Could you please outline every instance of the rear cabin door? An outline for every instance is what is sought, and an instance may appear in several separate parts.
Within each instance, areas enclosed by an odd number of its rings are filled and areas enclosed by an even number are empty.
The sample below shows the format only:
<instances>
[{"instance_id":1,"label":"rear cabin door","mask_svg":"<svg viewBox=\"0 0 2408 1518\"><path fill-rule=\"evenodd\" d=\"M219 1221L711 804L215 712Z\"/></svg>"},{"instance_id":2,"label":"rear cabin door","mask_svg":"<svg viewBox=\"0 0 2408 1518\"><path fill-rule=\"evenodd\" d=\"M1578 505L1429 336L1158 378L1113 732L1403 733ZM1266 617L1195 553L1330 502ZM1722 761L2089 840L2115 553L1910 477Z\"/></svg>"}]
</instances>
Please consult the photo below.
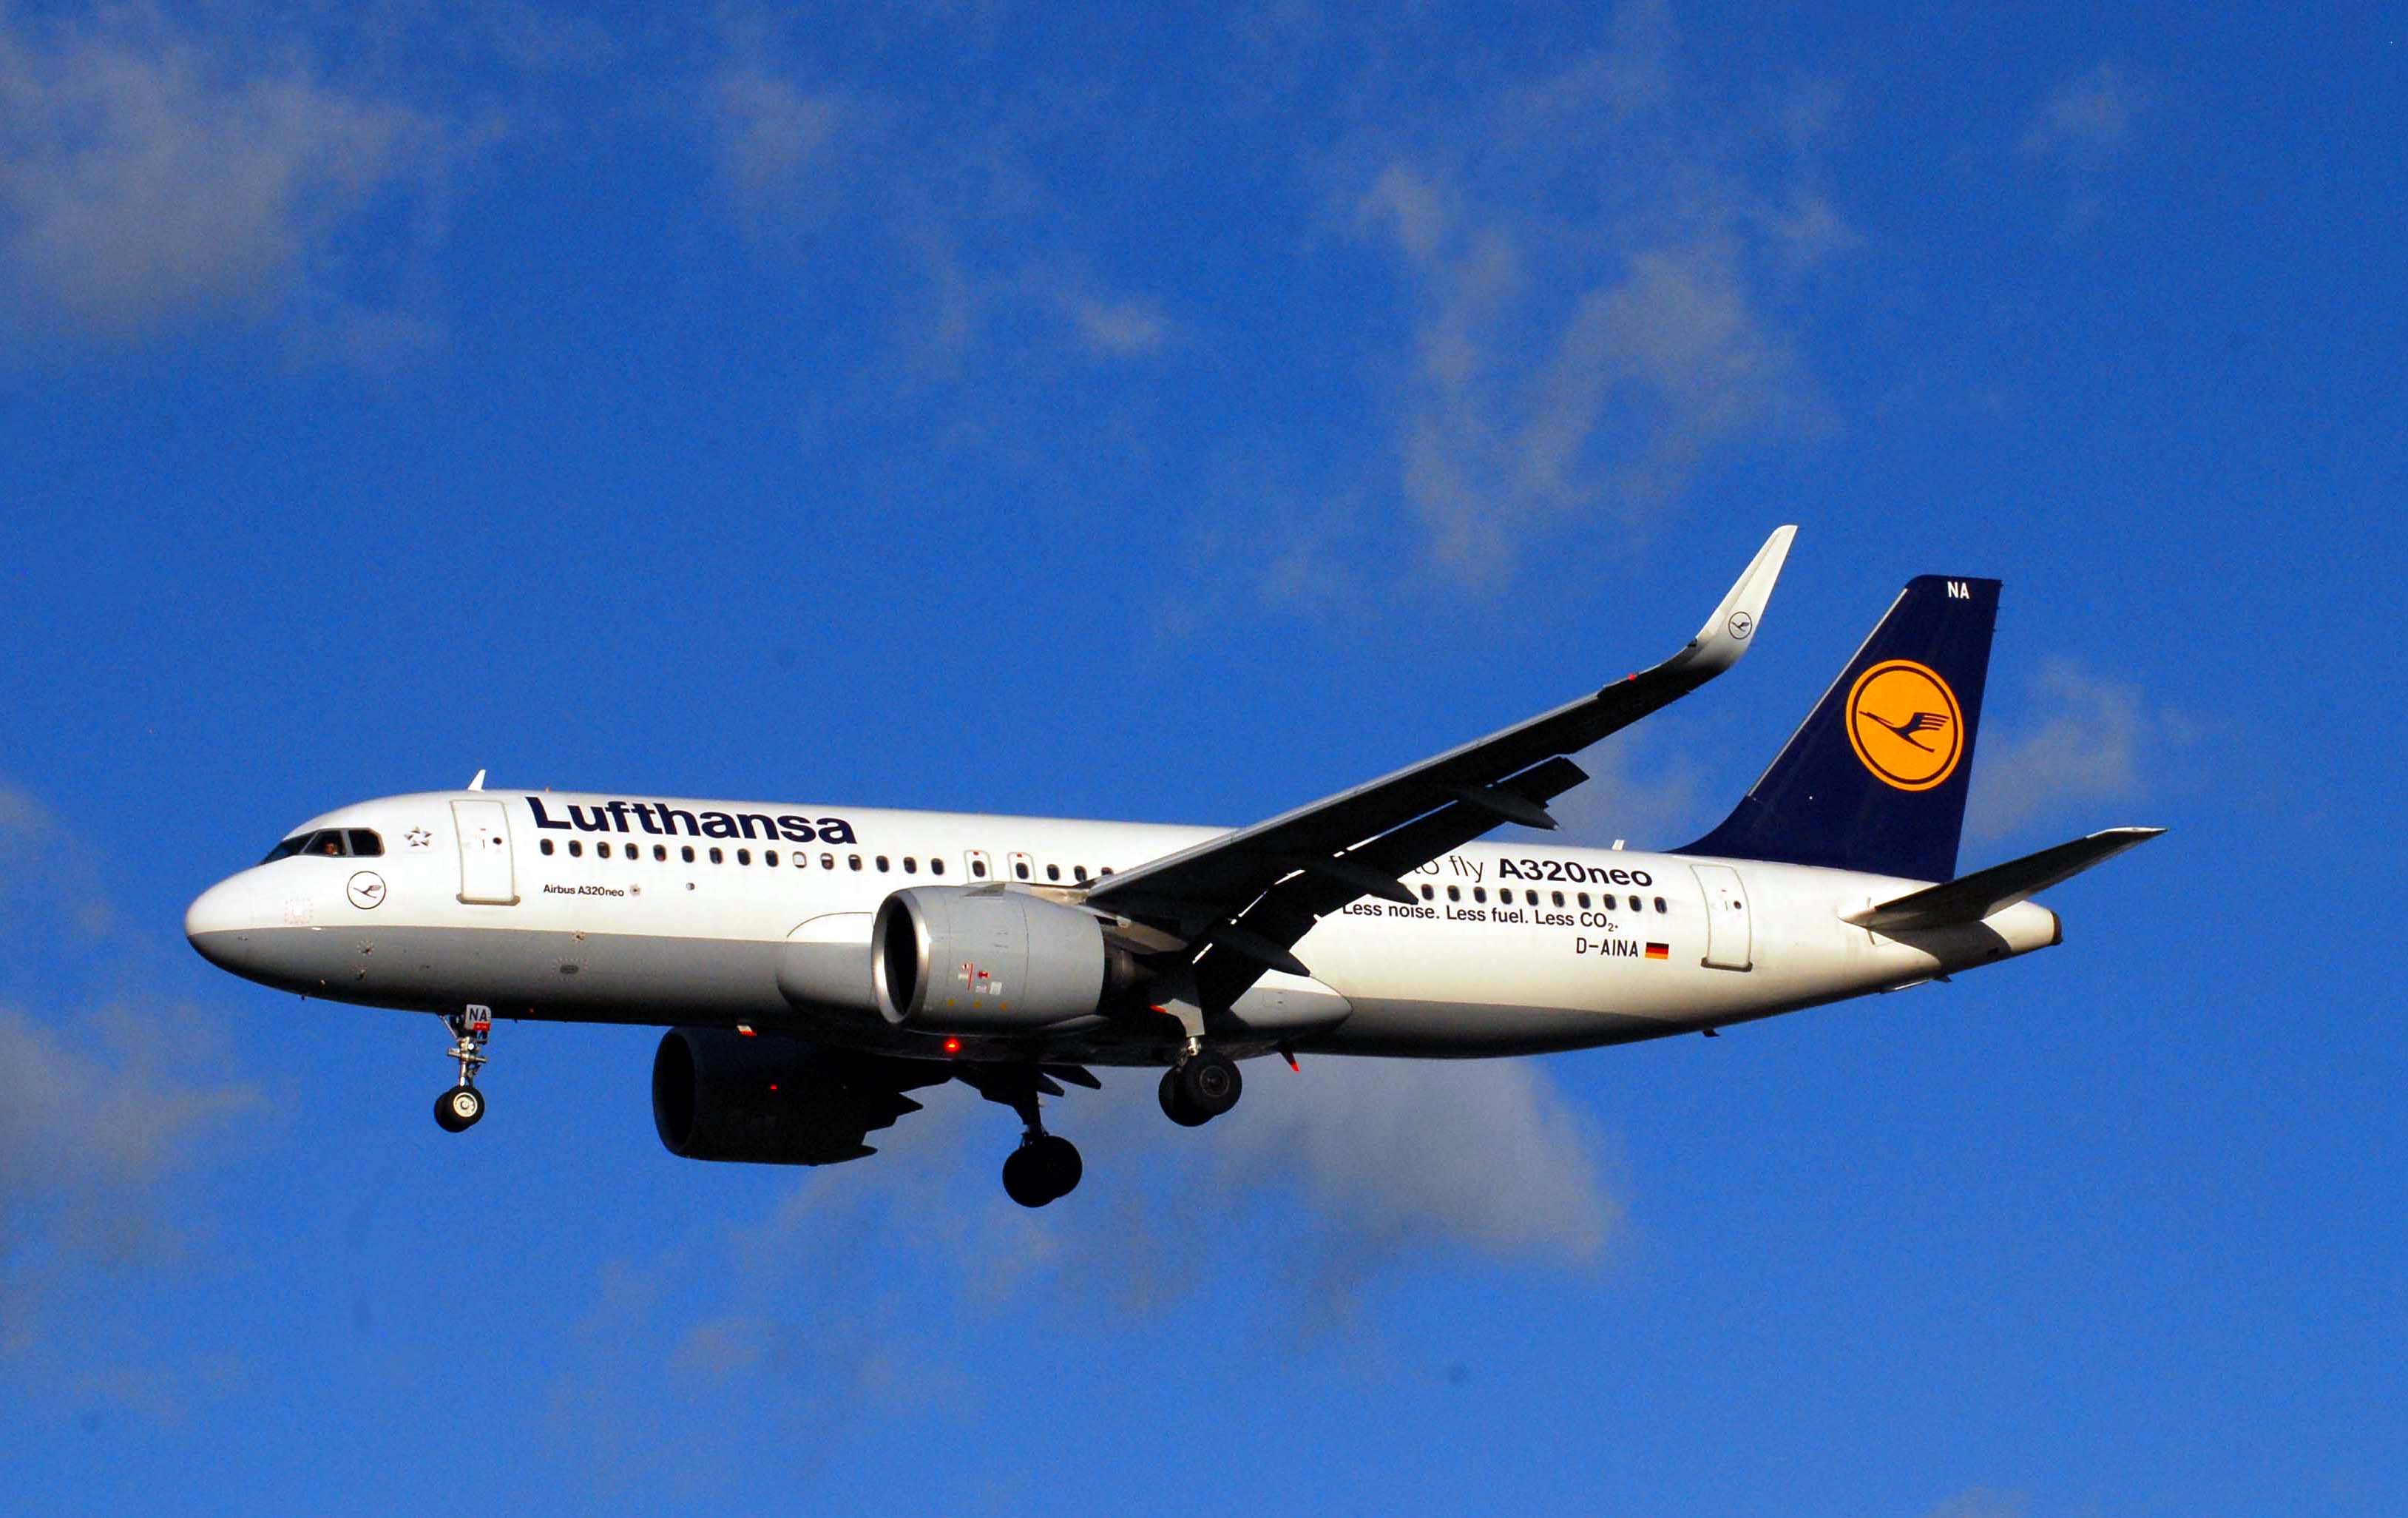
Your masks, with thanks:
<instances>
[{"instance_id":1,"label":"rear cabin door","mask_svg":"<svg viewBox=\"0 0 2408 1518\"><path fill-rule=\"evenodd\" d=\"M505 803L498 801L473 800L452 802L461 869L461 886L457 900L465 904L510 905L518 903L509 830Z\"/></svg>"},{"instance_id":2,"label":"rear cabin door","mask_svg":"<svg viewBox=\"0 0 2408 1518\"><path fill-rule=\"evenodd\" d=\"M1744 971L1752 969L1752 933L1745 891L1737 872L1729 866L1701 863L1691 866L1703 893L1707 915L1707 948L1701 962L1708 967Z\"/></svg>"}]
</instances>

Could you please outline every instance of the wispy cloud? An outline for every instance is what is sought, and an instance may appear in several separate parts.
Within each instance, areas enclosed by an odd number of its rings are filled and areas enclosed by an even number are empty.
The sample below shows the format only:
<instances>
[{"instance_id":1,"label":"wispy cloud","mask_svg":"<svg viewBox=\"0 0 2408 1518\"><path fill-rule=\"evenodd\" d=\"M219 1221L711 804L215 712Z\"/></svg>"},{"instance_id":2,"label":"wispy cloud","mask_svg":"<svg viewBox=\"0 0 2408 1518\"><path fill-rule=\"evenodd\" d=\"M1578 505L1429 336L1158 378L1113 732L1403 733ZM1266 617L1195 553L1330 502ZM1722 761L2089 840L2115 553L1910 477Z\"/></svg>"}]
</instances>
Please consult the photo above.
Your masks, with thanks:
<instances>
[{"instance_id":1,"label":"wispy cloud","mask_svg":"<svg viewBox=\"0 0 2408 1518\"><path fill-rule=\"evenodd\" d=\"M1155 1109L1152 1072L1104 1072L1108 1090L1049 1104L1048 1122L1082 1146L1089 1179L1073 1197L1034 1213L1003 1198L995 1170L1017 1132L1011 1115L954 1087L924 1093L929 1106L882 1136L879 1156L803 1175L767 1218L731 1232L724 1265L696 1261L690 1242L676 1263L606 1271L585 1367L563 1372L554 1399L572 1421L617 1415L615 1385L669 1375L697 1396L736 1396L770 1415L839 1421L907 1405L935 1385L957 1407L1009 1402L954 1359L949 1324L992 1322L1076 1302L1061 1331L1079 1335L1238 1289L1257 1305L1247 1320L1283 1338L1342 1332L1376 1354L1394 1351L1359 1310L1374 1288L1401 1275L1467 1265L1579 1271L1596 1266L1615 1236L1623 1210L1596 1127L1539 1063L1308 1060L1298 1075L1269 1060L1249 1063L1247 1094L1237 1113L1197 1131L1173 1127ZM651 1291L642 1281L703 1277L729 1284L707 1299ZM910 1300L892 1290L892 1261L910 1256L918 1272Z\"/></svg>"},{"instance_id":2,"label":"wispy cloud","mask_svg":"<svg viewBox=\"0 0 2408 1518\"><path fill-rule=\"evenodd\" d=\"M2121 146L2129 135L2141 99L2132 83L2110 63L2103 63L2051 91L2035 108L2019 145L2029 154L2094 153Z\"/></svg>"},{"instance_id":3,"label":"wispy cloud","mask_svg":"<svg viewBox=\"0 0 2408 1518\"><path fill-rule=\"evenodd\" d=\"M2033 696L2027 713L1983 734L1968 811L1968 827L1976 836L1996 838L2042 817L2061 817L2068 825L2082 826L2086 820L2073 815L2076 804L2135 799L2149 792L2151 776L2172 752L2192 740L2196 728L2183 715L2151 704L2137 686L2093 674L2077 662L2059 657L2044 661L2033 681Z\"/></svg>"},{"instance_id":4,"label":"wispy cloud","mask_svg":"<svg viewBox=\"0 0 2408 1518\"><path fill-rule=\"evenodd\" d=\"M1727 115L1709 125L1685 108L1678 39L1667 7L1642 0L1614 12L1593 53L1449 114L1460 126L1349 143L1338 173L1340 223L1353 239L1385 255L1405 306L1410 354L1388 386L1394 445L1367 485L1330 492L1342 507L1274 525L1273 536L1330 545L1326 565L1361 553L1386 502L1398 503L1419 532L1418 560L1451 584L1498 589L1528 559L1571 542L1639 536L1678 504L1699 470L1728 450L1825 431L1831 422L1783 312L1787 284L1859 240L1831 200L1800 166L1814 133L1796 110L1769 100L1753 125ZM1776 166L1751 167L1751 138L1783 141Z\"/></svg>"},{"instance_id":5,"label":"wispy cloud","mask_svg":"<svg viewBox=\"0 0 2408 1518\"><path fill-rule=\"evenodd\" d=\"M1025 380L1030 335L1095 362L1125 361L1154 355L1177 335L1175 325L1159 298L1112 287L1061 252L1062 236L1046 230L1045 195L1021 165L1012 124L1000 119L969 127L937 120L923 103L869 85L806 84L773 25L754 20L734 29L724 62L702 81L698 111L731 200L765 249L780 257L794 251L788 233L834 225L840 201L843 231L875 257L899 257L919 271L917 306L902 321L903 354L916 382L953 382L1009 335Z\"/></svg>"},{"instance_id":6,"label":"wispy cloud","mask_svg":"<svg viewBox=\"0 0 2408 1518\"><path fill-rule=\"evenodd\" d=\"M41 1016L0 1005L0 1369L33 1370L81 1397L114 1400L149 1416L173 1416L180 1387L219 1377L223 1366L164 1366L122 1356L121 1315L113 1309L124 1279L186 1266L208 1228L179 1183L233 1142L238 1120L262 1105L258 1087L235 1074L223 1037L197 1009L135 994L86 1010L51 1009ZM36 796L0 782L0 941L15 972L57 956L63 948L113 956L113 920L88 853Z\"/></svg>"},{"instance_id":7,"label":"wispy cloud","mask_svg":"<svg viewBox=\"0 0 2408 1518\"><path fill-rule=\"evenodd\" d=\"M738 208L750 216L799 216L808 213L810 197L824 187L815 182L833 159L846 108L835 93L808 93L795 81L752 62L721 68L704 83L701 109L717 151L723 179Z\"/></svg>"},{"instance_id":8,"label":"wispy cloud","mask_svg":"<svg viewBox=\"0 0 2408 1518\"><path fill-rule=\"evenodd\" d=\"M1976 1487L1956 1494L1941 1501L1928 1511L1924 1518L2024 1518L2028 1509L2028 1500L2025 1494L1982 1487Z\"/></svg>"},{"instance_id":9,"label":"wispy cloud","mask_svg":"<svg viewBox=\"0 0 2408 1518\"><path fill-rule=\"evenodd\" d=\"M0 254L22 293L9 317L22 327L133 341L194 321L342 323L360 301L330 299L325 282L350 224L400 197L425 195L438 181L461 138L443 123L409 106L329 82L293 45L260 50L184 31L156 13L136 9L45 29L0 18Z\"/></svg>"}]
</instances>

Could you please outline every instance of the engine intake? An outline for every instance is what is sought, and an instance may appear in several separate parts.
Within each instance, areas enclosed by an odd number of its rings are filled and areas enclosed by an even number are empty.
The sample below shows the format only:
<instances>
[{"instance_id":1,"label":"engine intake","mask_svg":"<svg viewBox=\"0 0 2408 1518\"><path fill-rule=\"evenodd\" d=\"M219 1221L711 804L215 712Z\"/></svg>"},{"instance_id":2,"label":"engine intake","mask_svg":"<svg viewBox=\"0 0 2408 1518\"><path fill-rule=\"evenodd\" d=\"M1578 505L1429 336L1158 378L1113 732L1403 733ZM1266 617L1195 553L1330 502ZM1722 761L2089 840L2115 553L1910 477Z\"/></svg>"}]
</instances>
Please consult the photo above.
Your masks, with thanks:
<instances>
[{"instance_id":1,"label":"engine intake","mask_svg":"<svg viewBox=\"0 0 2408 1518\"><path fill-rule=\"evenodd\" d=\"M1097 918L1085 912L1024 892L991 889L938 887L907 889L892 894L880 908L872 933L871 969L875 1000L885 1020L898 1026L978 1033L1025 1031L1096 1015L1109 995L1137 982L1144 973L1127 950L1107 944Z\"/></svg>"}]
</instances>

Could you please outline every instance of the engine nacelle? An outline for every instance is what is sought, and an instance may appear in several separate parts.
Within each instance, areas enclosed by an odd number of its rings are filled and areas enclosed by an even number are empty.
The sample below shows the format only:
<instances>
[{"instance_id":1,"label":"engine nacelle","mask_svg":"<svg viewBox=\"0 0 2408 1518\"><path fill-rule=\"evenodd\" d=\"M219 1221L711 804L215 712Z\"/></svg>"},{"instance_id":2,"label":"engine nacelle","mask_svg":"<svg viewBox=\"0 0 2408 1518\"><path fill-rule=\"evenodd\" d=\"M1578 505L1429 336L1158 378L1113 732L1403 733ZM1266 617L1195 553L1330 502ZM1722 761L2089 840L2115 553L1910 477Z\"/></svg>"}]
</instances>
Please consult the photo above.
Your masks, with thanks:
<instances>
[{"instance_id":1,"label":"engine nacelle","mask_svg":"<svg viewBox=\"0 0 2408 1518\"><path fill-rule=\"evenodd\" d=\"M947 1066L852 1055L774 1035L749 1037L721 1028L672 1028L656 1050L652 1077L652 1102L657 1132L669 1152L691 1159L821 1165L872 1154L864 1137L921 1106L901 1091L951 1079Z\"/></svg>"},{"instance_id":2,"label":"engine nacelle","mask_svg":"<svg viewBox=\"0 0 2408 1518\"><path fill-rule=\"evenodd\" d=\"M1095 916L1025 892L977 888L923 887L896 891L882 904L873 929L871 964L874 995L881 1013L892 1024L943 1031L1010 1033L1043 1027L1097 1014L1107 995L1138 980L1141 972L1127 951L1107 944Z\"/></svg>"}]
</instances>

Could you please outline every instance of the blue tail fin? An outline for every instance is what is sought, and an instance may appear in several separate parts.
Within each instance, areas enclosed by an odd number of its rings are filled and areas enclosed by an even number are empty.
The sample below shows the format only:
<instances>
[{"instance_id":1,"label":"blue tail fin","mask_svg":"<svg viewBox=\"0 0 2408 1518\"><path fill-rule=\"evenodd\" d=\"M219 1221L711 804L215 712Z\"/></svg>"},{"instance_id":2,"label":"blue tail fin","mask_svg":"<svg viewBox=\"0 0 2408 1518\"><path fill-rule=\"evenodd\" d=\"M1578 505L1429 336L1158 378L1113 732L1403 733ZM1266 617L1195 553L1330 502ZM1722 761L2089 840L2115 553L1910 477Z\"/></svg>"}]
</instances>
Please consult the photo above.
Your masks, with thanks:
<instances>
[{"instance_id":1,"label":"blue tail fin","mask_svg":"<svg viewBox=\"0 0 2408 1518\"><path fill-rule=\"evenodd\" d=\"M1998 606L2000 581L1921 575L1910 584L1762 777L1720 827L1675 852L1835 867L1938 882L1953 878Z\"/></svg>"}]
</instances>

